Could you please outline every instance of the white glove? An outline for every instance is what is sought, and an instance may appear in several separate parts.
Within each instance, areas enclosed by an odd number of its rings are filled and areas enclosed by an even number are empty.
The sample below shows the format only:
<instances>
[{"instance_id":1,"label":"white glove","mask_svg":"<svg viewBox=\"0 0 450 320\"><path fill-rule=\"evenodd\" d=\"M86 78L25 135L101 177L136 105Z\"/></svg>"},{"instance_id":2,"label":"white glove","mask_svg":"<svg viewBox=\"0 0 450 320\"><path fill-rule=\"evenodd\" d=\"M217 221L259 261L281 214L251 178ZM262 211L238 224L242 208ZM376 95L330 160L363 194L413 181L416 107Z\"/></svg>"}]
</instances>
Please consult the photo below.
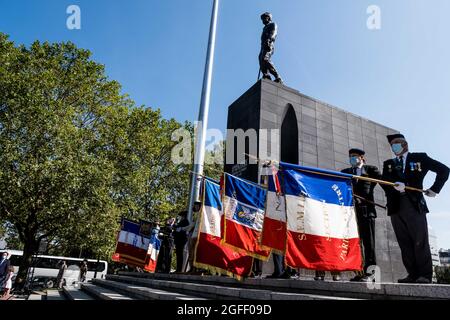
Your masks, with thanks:
<instances>
[{"instance_id":1,"label":"white glove","mask_svg":"<svg viewBox=\"0 0 450 320\"><path fill-rule=\"evenodd\" d=\"M398 192L404 193L405 191L405 184L401 182L395 182L395 187L394 185L395 190L400 191Z\"/></svg>"},{"instance_id":2,"label":"white glove","mask_svg":"<svg viewBox=\"0 0 450 320\"><path fill-rule=\"evenodd\" d=\"M429 197L432 197L433 198L437 196L437 194L433 191L430 189L429 189L425 191L425 195Z\"/></svg>"}]
</instances>

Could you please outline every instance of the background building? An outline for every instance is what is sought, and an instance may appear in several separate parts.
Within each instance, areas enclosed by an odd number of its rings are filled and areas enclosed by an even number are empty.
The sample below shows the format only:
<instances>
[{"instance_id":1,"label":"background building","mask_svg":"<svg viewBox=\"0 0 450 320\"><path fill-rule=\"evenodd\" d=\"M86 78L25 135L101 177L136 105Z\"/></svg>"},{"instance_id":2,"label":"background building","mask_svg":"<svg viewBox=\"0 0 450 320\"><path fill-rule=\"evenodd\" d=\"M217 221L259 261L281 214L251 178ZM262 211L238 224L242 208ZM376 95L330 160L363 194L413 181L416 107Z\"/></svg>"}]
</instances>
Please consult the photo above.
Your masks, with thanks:
<instances>
[{"instance_id":1,"label":"background building","mask_svg":"<svg viewBox=\"0 0 450 320\"><path fill-rule=\"evenodd\" d=\"M428 226L429 236L429 241L432 258L433 267L442 265L441 264L440 261L438 244L437 243L437 237L434 231L431 226Z\"/></svg>"},{"instance_id":2,"label":"background building","mask_svg":"<svg viewBox=\"0 0 450 320\"><path fill-rule=\"evenodd\" d=\"M441 266L446 267L450 267L450 249L440 249L439 252L439 257Z\"/></svg>"}]
</instances>

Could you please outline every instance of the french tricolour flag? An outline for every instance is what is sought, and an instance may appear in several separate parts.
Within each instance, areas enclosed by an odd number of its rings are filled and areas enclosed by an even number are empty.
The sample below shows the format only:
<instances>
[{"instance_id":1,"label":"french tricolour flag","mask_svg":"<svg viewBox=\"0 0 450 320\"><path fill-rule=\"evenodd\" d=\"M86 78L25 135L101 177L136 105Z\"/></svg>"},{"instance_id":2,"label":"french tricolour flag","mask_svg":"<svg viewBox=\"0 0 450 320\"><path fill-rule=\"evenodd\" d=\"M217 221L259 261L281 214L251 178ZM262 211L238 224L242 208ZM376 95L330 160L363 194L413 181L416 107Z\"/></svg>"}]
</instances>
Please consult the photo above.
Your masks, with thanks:
<instances>
[{"instance_id":1,"label":"french tricolour flag","mask_svg":"<svg viewBox=\"0 0 450 320\"><path fill-rule=\"evenodd\" d=\"M194 266L200 268L204 268L216 273L227 275L238 278L244 277L250 274L253 262L253 258L243 253L222 244L222 239L224 224L222 205L220 194L220 185L208 179L204 179L203 184L203 204L200 217L199 234L195 250Z\"/></svg>"},{"instance_id":2,"label":"french tricolour flag","mask_svg":"<svg viewBox=\"0 0 450 320\"><path fill-rule=\"evenodd\" d=\"M150 239L147 253L146 262L144 269L145 270L151 272L155 272L157 263L157 260L159 253L161 245L161 240L159 239L157 234L153 234Z\"/></svg>"},{"instance_id":3,"label":"french tricolour flag","mask_svg":"<svg viewBox=\"0 0 450 320\"><path fill-rule=\"evenodd\" d=\"M356 218L353 202L351 176L337 172L298 166L284 163L280 163L280 169L283 175L283 184L285 193L287 217L287 227L286 262L288 266L295 268L303 268L319 270L333 270L338 271L361 270L362 262Z\"/></svg>"},{"instance_id":4,"label":"french tricolour flag","mask_svg":"<svg viewBox=\"0 0 450 320\"><path fill-rule=\"evenodd\" d=\"M116 261L132 265L143 267L145 263L149 245L150 239L140 234L141 224L133 221L122 218L121 229L119 233L117 241L116 250L113 256L113 260Z\"/></svg>"},{"instance_id":5,"label":"french tricolour flag","mask_svg":"<svg viewBox=\"0 0 450 320\"><path fill-rule=\"evenodd\" d=\"M237 249L245 252L249 255L262 260L268 260L270 253L270 248L265 247L260 244L264 219L265 204L267 192L266 190L257 185L225 173L224 182L225 193L223 199L225 218L224 243Z\"/></svg>"},{"instance_id":6,"label":"french tricolour flag","mask_svg":"<svg viewBox=\"0 0 450 320\"><path fill-rule=\"evenodd\" d=\"M286 207L284 194L280 188L281 172L277 171L271 176L269 176L265 215L263 227L261 244L271 248L275 251L284 255L286 242Z\"/></svg>"}]
</instances>

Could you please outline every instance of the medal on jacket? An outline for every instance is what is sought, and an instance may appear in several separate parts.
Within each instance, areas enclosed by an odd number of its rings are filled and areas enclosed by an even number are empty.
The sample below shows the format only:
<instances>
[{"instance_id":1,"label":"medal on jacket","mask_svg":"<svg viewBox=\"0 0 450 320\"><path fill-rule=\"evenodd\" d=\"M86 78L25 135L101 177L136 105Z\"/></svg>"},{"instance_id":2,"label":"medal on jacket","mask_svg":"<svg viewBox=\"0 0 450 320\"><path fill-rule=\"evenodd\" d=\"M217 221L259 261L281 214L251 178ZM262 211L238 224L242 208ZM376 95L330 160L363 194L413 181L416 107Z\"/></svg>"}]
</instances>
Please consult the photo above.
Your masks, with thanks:
<instances>
[{"instance_id":1,"label":"medal on jacket","mask_svg":"<svg viewBox=\"0 0 450 320\"><path fill-rule=\"evenodd\" d=\"M412 162L411 161L410 166L411 171L415 171L417 168L417 164Z\"/></svg>"},{"instance_id":2,"label":"medal on jacket","mask_svg":"<svg viewBox=\"0 0 450 320\"><path fill-rule=\"evenodd\" d=\"M417 164L416 162L417 168L417 169L420 173L422 171L421 164L419 161Z\"/></svg>"},{"instance_id":3,"label":"medal on jacket","mask_svg":"<svg viewBox=\"0 0 450 320\"><path fill-rule=\"evenodd\" d=\"M388 172L391 173L392 173L392 165L390 164L388 164Z\"/></svg>"}]
</instances>

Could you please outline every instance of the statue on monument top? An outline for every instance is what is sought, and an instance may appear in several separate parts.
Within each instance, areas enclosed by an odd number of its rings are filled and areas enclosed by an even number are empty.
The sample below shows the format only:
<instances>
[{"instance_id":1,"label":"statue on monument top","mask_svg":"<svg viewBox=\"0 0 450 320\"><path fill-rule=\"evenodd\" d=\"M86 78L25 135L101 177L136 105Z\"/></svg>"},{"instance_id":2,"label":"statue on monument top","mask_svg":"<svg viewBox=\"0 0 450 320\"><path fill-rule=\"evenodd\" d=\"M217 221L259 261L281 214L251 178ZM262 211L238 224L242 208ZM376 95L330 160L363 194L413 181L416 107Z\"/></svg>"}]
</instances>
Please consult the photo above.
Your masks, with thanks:
<instances>
[{"instance_id":1,"label":"statue on monument top","mask_svg":"<svg viewBox=\"0 0 450 320\"><path fill-rule=\"evenodd\" d=\"M271 74L275 77L275 81L282 84L283 82L271 60L271 58L274 52L274 44L276 39L277 33L277 27L276 23L272 21L272 16L270 12L266 12L261 15L261 19L264 25L265 25L262 33L261 40L261 50L259 55L260 71L263 75L263 79L271 79L270 74Z\"/></svg>"}]
</instances>

